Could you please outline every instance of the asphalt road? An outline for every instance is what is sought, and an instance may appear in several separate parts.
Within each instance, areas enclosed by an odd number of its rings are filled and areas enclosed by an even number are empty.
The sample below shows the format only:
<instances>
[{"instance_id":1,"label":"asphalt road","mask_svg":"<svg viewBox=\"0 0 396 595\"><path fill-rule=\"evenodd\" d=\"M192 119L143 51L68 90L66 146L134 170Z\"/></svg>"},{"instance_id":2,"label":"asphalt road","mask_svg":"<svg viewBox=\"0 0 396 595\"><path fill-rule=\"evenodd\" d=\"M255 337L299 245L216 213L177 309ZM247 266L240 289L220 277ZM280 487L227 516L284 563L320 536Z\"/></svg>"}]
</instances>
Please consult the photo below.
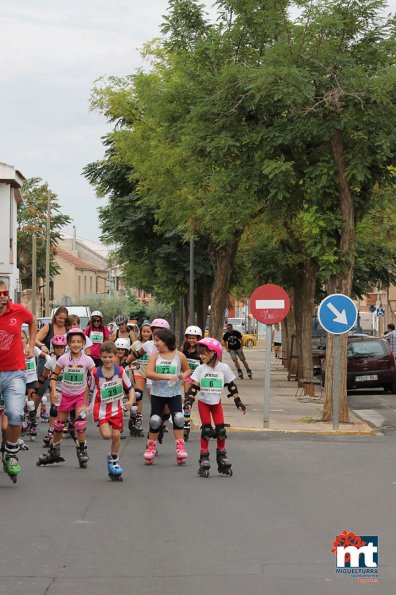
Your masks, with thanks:
<instances>
[{"instance_id":1,"label":"asphalt road","mask_svg":"<svg viewBox=\"0 0 396 595\"><path fill-rule=\"evenodd\" d=\"M396 435L396 394L385 393L382 389L360 389L362 390L351 391L347 394L350 406L358 415L372 426L385 435Z\"/></svg>"},{"instance_id":2,"label":"asphalt road","mask_svg":"<svg viewBox=\"0 0 396 595\"><path fill-rule=\"evenodd\" d=\"M22 471L17 484L13 485L4 473L0 473L0 593L10 595L150 594L173 595L231 595L243 593L251 595L317 595L377 592L393 595L396 576L396 533L394 529L396 490L395 439L391 437L348 438L339 436L311 437L270 434L260 438L251 434L232 435L228 445L234 472L233 477L218 476L216 468L207 480L197 476L199 437L194 433L187 447L191 457L183 468L176 466L171 435L166 435L160 454L152 468L143 464L144 439L128 438L121 443L125 481L119 484L108 481L105 459L108 445L99 438L96 428L90 425L89 438L90 461L86 470L78 469L73 443L64 441L63 454L67 461L60 465L37 468L34 463L42 447L37 441L21 457ZM345 529L359 535L379 535L379 584L359 585L352 577L336 575L334 555L330 551L335 537Z\"/></svg>"}]
</instances>

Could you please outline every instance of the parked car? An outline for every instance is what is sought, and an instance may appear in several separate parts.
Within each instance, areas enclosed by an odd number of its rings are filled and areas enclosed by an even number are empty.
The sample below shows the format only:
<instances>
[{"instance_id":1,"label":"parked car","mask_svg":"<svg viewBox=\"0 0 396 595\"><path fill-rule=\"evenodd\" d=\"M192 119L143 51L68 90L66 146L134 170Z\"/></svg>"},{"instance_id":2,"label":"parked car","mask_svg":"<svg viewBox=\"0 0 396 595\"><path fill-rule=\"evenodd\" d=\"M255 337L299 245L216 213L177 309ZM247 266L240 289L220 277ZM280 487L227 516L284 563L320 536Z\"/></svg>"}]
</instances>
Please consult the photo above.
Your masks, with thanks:
<instances>
[{"instance_id":1,"label":"parked car","mask_svg":"<svg viewBox=\"0 0 396 595\"><path fill-rule=\"evenodd\" d=\"M396 368L395 359L388 342L382 338L363 335L348 335L347 358L347 390L366 388L383 388L387 392L396 393ZM325 368L325 358L322 362L322 378L324 382Z\"/></svg>"}]
</instances>

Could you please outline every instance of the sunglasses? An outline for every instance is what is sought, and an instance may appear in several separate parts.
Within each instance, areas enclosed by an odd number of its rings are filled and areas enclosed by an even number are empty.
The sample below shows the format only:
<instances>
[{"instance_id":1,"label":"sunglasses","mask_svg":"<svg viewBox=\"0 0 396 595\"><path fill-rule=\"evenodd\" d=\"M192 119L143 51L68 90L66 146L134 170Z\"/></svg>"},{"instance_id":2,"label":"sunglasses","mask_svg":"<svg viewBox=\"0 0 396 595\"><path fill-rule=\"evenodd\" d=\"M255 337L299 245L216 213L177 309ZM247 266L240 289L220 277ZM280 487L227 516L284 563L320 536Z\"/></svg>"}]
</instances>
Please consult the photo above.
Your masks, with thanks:
<instances>
[{"instance_id":1,"label":"sunglasses","mask_svg":"<svg viewBox=\"0 0 396 595\"><path fill-rule=\"evenodd\" d=\"M9 291L7 290L0 290L0 296L9 296Z\"/></svg>"},{"instance_id":2,"label":"sunglasses","mask_svg":"<svg viewBox=\"0 0 396 595\"><path fill-rule=\"evenodd\" d=\"M93 317L92 322L101 322L101 319L99 318L94 318Z\"/></svg>"}]
</instances>

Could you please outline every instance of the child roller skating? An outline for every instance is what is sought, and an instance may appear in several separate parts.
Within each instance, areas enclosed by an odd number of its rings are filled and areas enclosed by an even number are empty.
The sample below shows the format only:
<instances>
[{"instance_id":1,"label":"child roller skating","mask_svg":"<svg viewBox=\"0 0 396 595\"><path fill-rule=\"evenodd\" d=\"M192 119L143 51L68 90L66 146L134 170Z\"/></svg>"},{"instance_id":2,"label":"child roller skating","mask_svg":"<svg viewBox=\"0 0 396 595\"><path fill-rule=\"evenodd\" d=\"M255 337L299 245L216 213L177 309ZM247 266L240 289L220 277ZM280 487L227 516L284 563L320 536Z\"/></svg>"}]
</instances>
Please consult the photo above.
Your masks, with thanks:
<instances>
[{"instance_id":1,"label":"child roller skating","mask_svg":"<svg viewBox=\"0 0 396 595\"><path fill-rule=\"evenodd\" d=\"M202 338L202 331L198 326L191 325L186 328L185 333L185 339L182 350L187 359L191 372L192 373L200 364L200 359L197 347L197 341ZM191 410L184 410L184 437L185 441L188 441L190 433L191 417ZM184 380L184 394L186 395L191 385L191 379L190 375Z\"/></svg>"},{"instance_id":2,"label":"child roller skating","mask_svg":"<svg viewBox=\"0 0 396 595\"><path fill-rule=\"evenodd\" d=\"M119 463L120 433L123 428L123 406L129 411L135 402L135 394L130 381L124 369L117 364L117 348L111 341L105 341L100 348L100 354L102 365L95 369L93 375L94 392L93 403L93 411L94 421L98 423L100 434L103 439L112 441L111 451L107 456L107 468L109 478L113 481L123 481L123 470ZM128 401L123 403L124 393L128 393Z\"/></svg>"},{"instance_id":3,"label":"child roller skating","mask_svg":"<svg viewBox=\"0 0 396 595\"><path fill-rule=\"evenodd\" d=\"M144 437L142 412L143 408L143 393L146 386L151 385L151 380L147 384L146 373L146 368L151 351L145 352L143 346L147 343L151 345L152 332L149 321L144 321L141 326L138 340L133 342L132 347L132 353L129 357L130 364L129 369L129 375L133 381L137 404L136 403L137 411L131 409L131 413L128 425L131 437ZM151 390L147 387L147 393Z\"/></svg>"},{"instance_id":4,"label":"child roller skating","mask_svg":"<svg viewBox=\"0 0 396 595\"><path fill-rule=\"evenodd\" d=\"M184 464L188 455L186 451L183 436L184 416L182 410L181 385L180 381L187 377L191 373L184 353L176 350L176 338L174 333L167 328L158 328L153 332L156 351L150 357L146 371L147 378L152 379L151 410L149 437L146 450L144 454L145 463L150 466L155 459L158 437L163 423L165 407L168 406L172 418L176 450L176 460L178 465Z\"/></svg>"},{"instance_id":5,"label":"child roller skating","mask_svg":"<svg viewBox=\"0 0 396 595\"><path fill-rule=\"evenodd\" d=\"M185 399L184 410L190 410L198 394L198 409L201 421L201 445L198 474L203 477L208 477L210 468L209 451L209 439L216 436L217 441L216 460L219 474L232 475L231 463L227 458L225 447L226 434L221 396L224 387L228 387L229 397L233 397L236 406L245 415L246 409L238 394L238 389L234 382L235 376L228 365L219 361L222 355L222 346L218 340L211 338L206 338L198 341L198 343L202 365L198 366L191 376L192 383ZM215 425L215 429L212 428L211 417Z\"/></svg>"},{"instance_id":6,"label":"child roller skating","mask_svg":"<svg viewBox=\"0 0 396 595\"><path fill-rule=\"evenodd\" d=\"M85 437L86 425L86 413L88 402L87 379L88 372L93 372L95 365L92 358L83 353L83 347L85 343L85 334L80 328L71 328L67 334L67 342L70 352L59 357L56 362L55 368L51 375L51 406L59 403L57 409L57 415L54 427L53 437L48 452L42 454L36 464L40 466L64 461L60 454L60 446L63 433L64 425L71 411L76 410L76 420L75 424L76 436L76 453L80 468L86 468L89 459ZM60 403L57 391L57 382L62 372Z\"/></svg>"}]
</instances>

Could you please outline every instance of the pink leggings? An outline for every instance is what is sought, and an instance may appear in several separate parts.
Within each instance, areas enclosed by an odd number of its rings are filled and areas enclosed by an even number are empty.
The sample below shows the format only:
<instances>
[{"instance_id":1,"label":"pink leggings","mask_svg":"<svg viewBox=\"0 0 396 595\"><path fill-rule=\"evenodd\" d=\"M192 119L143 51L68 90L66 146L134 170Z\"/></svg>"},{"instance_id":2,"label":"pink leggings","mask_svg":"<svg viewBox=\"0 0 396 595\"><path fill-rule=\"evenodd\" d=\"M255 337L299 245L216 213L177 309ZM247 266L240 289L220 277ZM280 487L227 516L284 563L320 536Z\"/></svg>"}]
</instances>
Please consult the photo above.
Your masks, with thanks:
<instances>
[{"instance_id":1,"label":"pink leggings","mask_svg":"<svg viewBox=\"0 0 396 595\"><path fill-rule=\"evenodd\" d=\"M202 425L211 425L211 415L214 423L216 425L224 424L224 416L221 401L217 404L208 404L199 400L198 403L198 409ZM200 443L201 447L201 451L205 452L208 451L208 441L201 437ZM217 448L224 451L225 445L225 440L221 440L217 437Z\"/></svg>"}]
</instances>

